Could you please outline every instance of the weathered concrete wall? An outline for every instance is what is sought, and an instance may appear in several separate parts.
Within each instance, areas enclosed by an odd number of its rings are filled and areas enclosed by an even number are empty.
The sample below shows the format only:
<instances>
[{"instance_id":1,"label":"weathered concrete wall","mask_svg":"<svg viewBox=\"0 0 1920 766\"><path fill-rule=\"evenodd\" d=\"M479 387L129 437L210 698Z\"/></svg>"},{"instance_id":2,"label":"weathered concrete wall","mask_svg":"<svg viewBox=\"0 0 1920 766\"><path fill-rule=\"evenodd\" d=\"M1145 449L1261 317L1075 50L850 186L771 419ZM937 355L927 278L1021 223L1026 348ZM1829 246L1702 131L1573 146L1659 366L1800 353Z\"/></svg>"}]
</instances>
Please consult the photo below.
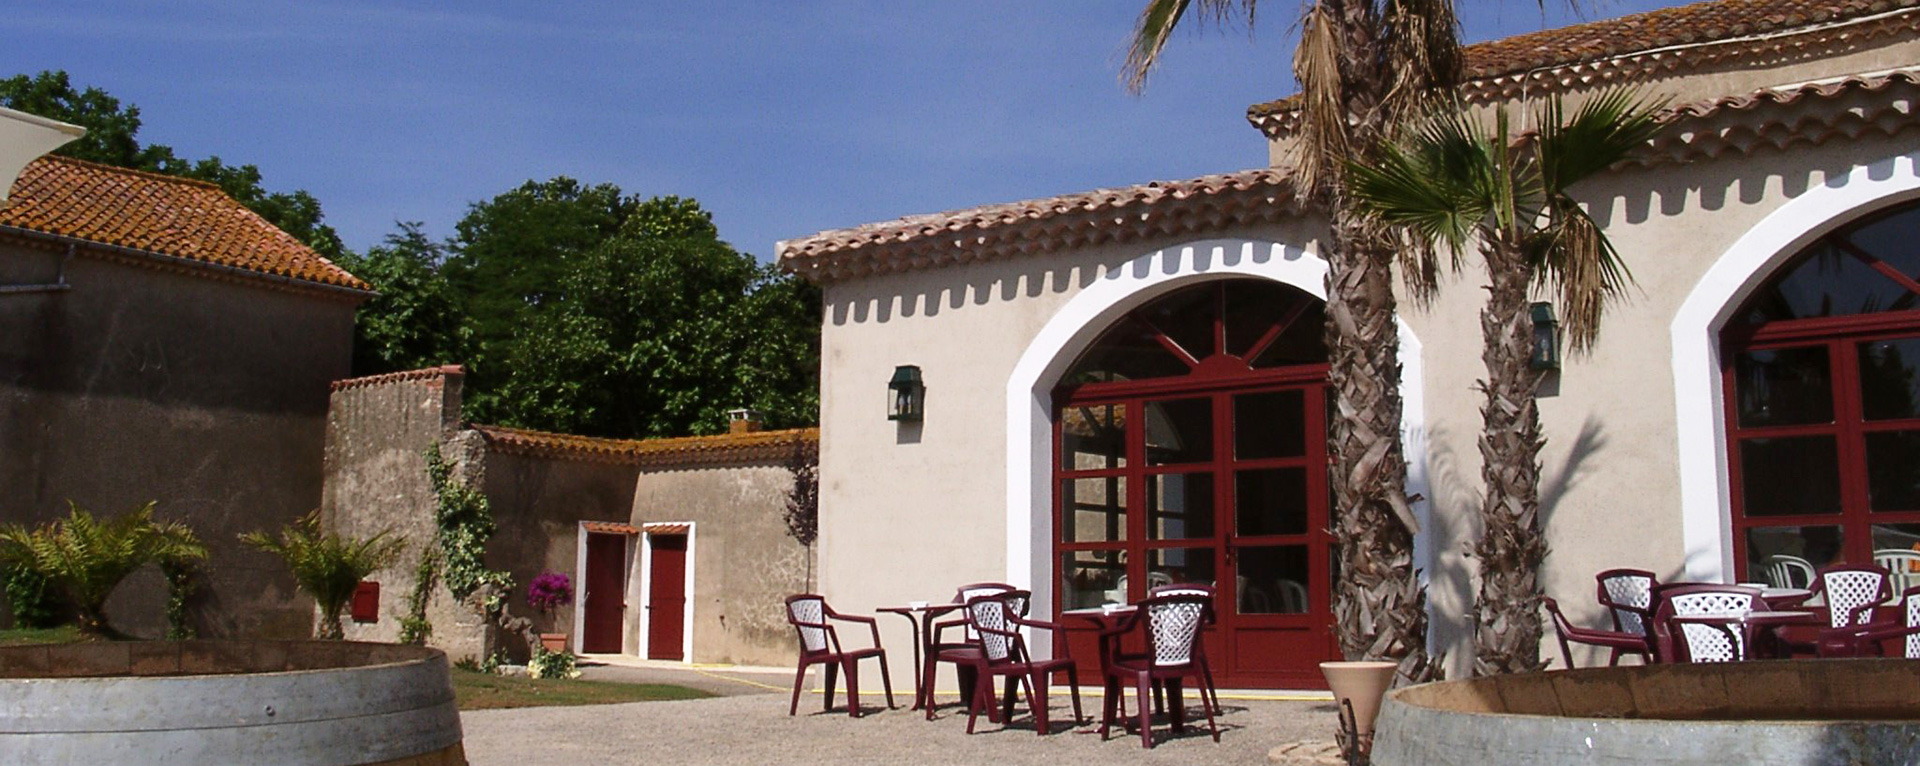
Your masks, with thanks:
<instances>
[{"instance_id":1,"label":"weathered concrete wall","mask_svg":"<svg viewBox=\"0 0 1920 766\"><path fill-rule=\"evenodd\" d=\"M479 471L477 438L458 438L462 376L457 367L348 381L333 392L327 423L323 520L329 529L363 538L386 530L408 542L399 563L368 578L380 583L379 620L372 623L345 623L348 640L393 642L399 640L401 623L416 582L416 569L421 556L437 551L436 498L427 472L426 449L439 442L446 459L458 461L469 480ZM434 586L425 613L433 628L429 642L455 659L488 655L488 630L474 611L454 600L442 582Z\"/></svg>"},{"instance_id":2,"label":"weathered concrete wall","mask_svg":"<svg viewBox=\"0 0 1920 766\"><path fill-rule=\"evenodd\" d=\"M633 500L638 469L632 465L488 451L484 487L498 527L487 554L488 567L509 572L516 586L507 604L511 614L533 619L538 632L574 634L575 609L583 589L577 562L579 521L624 522ZM576 603L543 615L529 606L525 599L528 584L545 570L567 574L575 587ZM526 650L515 637L503 637L515 657Z\"/></svg>"},{"instance_id":3,"label":"weathered concrete wall","mask_svg":"<svg viewBox=\"0 0 1920 766\"><path fill-rule=\"evenodd\" d=\"M237 533L282 526L319 506L328 383L348 372L354 302L180 270L168 271L88 256L84 251L66 263L68 291L0 296L0 425L0 520L33 524L63 516L69 499L98 514L118 514L157 500L157 517L189 523L211 549L206 588L192 606L202 636L303 637L310 629L311 609L277 559L238 544ZM164 633L165 585L151 568L128 579L107 606L115 626L142 636ZM62 253L10 241L0 242L0 284L53 282Z\"/></svg>"},{"instance_id":4,"label":"weathered concrete wall","mask_svg":"<svg viewBox=\"0 0 1920 766\"><path fill-rule=\"evenodd\" d=\"M649 523L692 522L693 629L691 661L785 666L795 660L795 637L784 616L784 597L808 590L809 552L789 535L782 514L793 477L785 464L760 463L649 470L641 476L632 507L632 523L637 526ZM628 613L626 652L637 652L641 610L633 600ZM646 576L636 561L630 593L645 594Z\"/></svg>"}]
</instances>

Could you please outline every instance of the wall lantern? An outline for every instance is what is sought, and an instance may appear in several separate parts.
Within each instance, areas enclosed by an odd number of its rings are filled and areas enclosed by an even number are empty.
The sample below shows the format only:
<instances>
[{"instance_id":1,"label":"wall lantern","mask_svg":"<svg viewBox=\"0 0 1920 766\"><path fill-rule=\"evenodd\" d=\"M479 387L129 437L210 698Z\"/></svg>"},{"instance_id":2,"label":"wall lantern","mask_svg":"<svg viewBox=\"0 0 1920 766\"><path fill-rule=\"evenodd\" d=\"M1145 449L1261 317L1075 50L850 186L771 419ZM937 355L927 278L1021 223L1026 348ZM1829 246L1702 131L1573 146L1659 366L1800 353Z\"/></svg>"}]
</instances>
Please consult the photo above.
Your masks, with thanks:
<instances>
[{"instance_id":1,"label":"wall lantern","mask_svg":"<svg viewBox=\"0 0 1920 766\"><path fill-rule=\"evenodd\" d=\"M1533 328L1532 349L1529 360L1531 369L1539 371L1559 370L1561 366L1559 323L1556 319L1552 305L1546 302L1536 302L1531 304L1531 316Z\"/></svg>"},{"instance_id":2,"label":"wall lantern","mask_svg":"<svg viewBox=\"0 0 1920 766\"><path fill-rule=\"evenodd\" d=\"M897 366L888 385L889 393L888 418L895 421L916 422L923 420L925 391L919 367L911 365Z\"/></svg>"}]
</instances>

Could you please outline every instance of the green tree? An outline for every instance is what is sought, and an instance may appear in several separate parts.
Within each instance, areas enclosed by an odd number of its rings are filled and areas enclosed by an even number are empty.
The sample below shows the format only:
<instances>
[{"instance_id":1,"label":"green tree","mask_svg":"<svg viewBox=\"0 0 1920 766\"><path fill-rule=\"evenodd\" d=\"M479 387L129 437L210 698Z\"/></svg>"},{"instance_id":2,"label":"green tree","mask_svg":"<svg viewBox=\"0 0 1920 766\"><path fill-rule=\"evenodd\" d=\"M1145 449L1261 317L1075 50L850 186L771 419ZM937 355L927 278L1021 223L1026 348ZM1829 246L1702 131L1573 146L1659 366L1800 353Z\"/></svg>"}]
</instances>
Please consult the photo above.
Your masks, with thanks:
<instances>
[{"instance_id":1,"label":"green tree","mask_svg":"<svg viewBox=\"0 0 1920 766\"><path fill-rule=\"evenodd\" d=\"M667 196L638 203L617 235L570 259L559 283L505 353L510 372L497 391L499 407L523 426L595 435L631 437L671 436L724 430L726 409L746 406L766 412L771 423L788 426L813 422L817 408L818 294L798 279L782 275L719 240L709 214L692 201Z\"/></svg>"},{"instance_id":2,"label":"green tree","mask_svg":"<svg viewBox=\"0 0 1920 766\"><path fill-rule=\"evenodd\" d=\"M1347 657L1396 660L1404 677L1422 680L1438 672L1427 656L1426 598L1413 565L1413 537L1419 530L1405 489L1406 465L1400 442L1403 404L1396 382L1400 376L1393 276L1394 252L1384 235L1352 206L1345 192L1346 168L1376 155L1393 125L1423 111L1461 76L1461 55L1452 0L1313 0L1303 3L1302 40L1294 56L1293 70L1302 87L1294 164L1303 193L1329 210L1332 237L1321 250L1328 263L1326 312L1330 384L1337 398L1329 426L1335 535L1340 565L1333 612L1342 653ZM1125 66L1127 84L1137 92L1190 9L1203 20L1229 24L1252 19L1256 0L1149 0L1138 20Z\"/></svg>"},{"instance_id":3,"label":"green tree","mask_svg":"<svg viewBox=\"0 0 1920 766\"><path fill-rule=\"evenodd\" d=\"M111 165L207 181L219 186L234 199L330 259L347 252L336 232L324 223L320 203L303 189L288 193L266 191L261 184L261 173L255 165L229 165L216 156L195 161L178 157L169 145L142 144L137 137L142 124L139 107L123 103L97 87L76 88L65 71L55 70L0 79L0 105L87 128L87 134L57 150L56 154Z\"/></svg>"},{"instance_id":4,"label":"green tree","mask_svg":"<svg viewBox=\"0 0 1920 766\"><path fill-rule=\"evenodd\" d=\"M188 527L178 522L156 522L153 518L155 503L150 502L135 511L102 521L69 501L70 514L64 519L30 529L21 524L0 525L0 566L25 566L46 579L74 609L81 633L98 637L117 636L105 613L105 603L121 581L146 564L180 565L207 558L207 550Z\"/></svg>"},{"instance_id":5,"label":"green tree","mask_svg":"<svg viewBox=\"0 0 1920 766\"><path fill-rule=\"evenodd\" d=\"M1604 307L1628 287L1632 277L1601 229L1569 193L1570 188L1620 162L1651 139L1659 127L1657 106L1622 90L1598 93L1567 116L1557 98L1543 105L1533 119L1537 129L1517 137L1510 132L1507 109L1496 110L1491 129L1462 107L1420 124L1403 143L1392 145L1350 168L1353 199L1360 210L1378 217L1402 236L1409 271L1432 274L1446 268L1461 270L1465 251L1475 244L1489 279L1488 298L1481 311L1486 377L1481 381L1483 428L1479 441L1483 464L1482 536L1476 547L1481 582L1475 608L1476 675L1538 671L1541 637L1539 570L1548 551L1539 525L1539 452L1543 444L1534 392L1545 373L1529 364L1534 343L1528 298L1531 285L1556 293L1571 349L1587 351L1598 335Z\"/></svg>"},{"instance_id":6,"label":"green tree","mask_svg":"<svg viewBox=\"0 0 1920 766\"><path fill-rule=\"evenodd\" d=\"M360 305L356 317L353 367L357 374L373 374L460 362L468 359L470 333L463 295L456 290L441 267L447 257L445 246L426 237L417 221L399 224L400 232L388 235L382 245L371 248L364 256L348 252L338 263L374 287L378 294Z\"/></svg>"},{"instance_id":7,"label":"green tree","mask_svg":"<svg viewBox=\"0 0 1920 766\"><path fill-rule=\"evenodd\" d=\"M370 574L391 564L403 552L405 541L384 530L368 538L354 538L322 529L318 513L314 512L286 526L276 536L259 531L239 535L241 542L280 557L291 572L299 589L314 598L323 616L316 629L318 638L336 640L344 637L341 614L360 582Z\"/></svg>"}]
</instances>

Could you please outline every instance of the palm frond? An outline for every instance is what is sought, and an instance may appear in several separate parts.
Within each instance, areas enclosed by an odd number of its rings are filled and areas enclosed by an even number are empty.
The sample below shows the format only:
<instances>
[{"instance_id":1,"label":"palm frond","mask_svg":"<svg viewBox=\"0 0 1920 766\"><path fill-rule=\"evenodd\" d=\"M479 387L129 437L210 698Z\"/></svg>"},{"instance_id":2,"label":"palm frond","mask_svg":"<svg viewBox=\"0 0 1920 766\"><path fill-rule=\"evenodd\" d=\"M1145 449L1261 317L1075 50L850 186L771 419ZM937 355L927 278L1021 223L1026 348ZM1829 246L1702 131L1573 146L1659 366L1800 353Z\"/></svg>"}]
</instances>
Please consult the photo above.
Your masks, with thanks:
<instances>
[{"instance_id":1,"label":"palm frond","mask_svg":"<svg viewBox=\"0 0 1920 766\"><path fill-rule=\"evenodd\" d=\"M1302 39L1297 49L1293 65L1295 77L1302 85L1298 140L1294 148L1293 162L1305 188L1316 191L1331 180L1331 173L1344 169L1352 155L1349 119L1343 96L1345 82L1341 61L1340 25L1325 2L1313 2L1302 22Z\"/></svg>"},{"instance_id":2,"label":"palm frond","mask_svg":"<svg viewBox=\"0 0 1920 766\"><path fill-rule=\"evenodd\" d=\"M405 541L384 530L366 538L355 538L324 530L316 511L286 526L276 536L257 531L239 535L243 543L280 557L293 575L296 585L314 599L329 620L334 620L366 576L391 564L405 548Z\"/></svg>"},{"instance_id":3,"label":"palm frond","mask_svg":"<svg viewBox=\"0 0 1920 766\"><path fill-rule=\"evenodd\" d=\"M1389 33L1383 65L1389 79L1388 89L1381 106L1390 122L1429 112L1447 94L1444 90L1459 82L1464 62L1459 41L1460 27L1453 0L1388 0L1384 13Z\"/></svg>"},{"instance_id":4,"label":"palm frond","mask_svg":"<svg viewBox=\"0 0 1920 766\"><path fill-rule=\"evenodd\" d=\"M1550 99L1541 106L1537 117L1540 128L1537 150L1542 186L1547 195L1561 194L1577 183L1600 173L1631 156L1657 134L1662 127L1657 116L1667 101L1644 99L1628 88L1612 88L1594 95L1567 116L1561 99Z\"/></svg>"},{"instance_id":5,"label":"palm frond","mask_svg":"<svg viewBox=\"0 0 1920 766\"><path fill-rule=\"evenodd\" d=\"M1122 67L1122 78L1130 92L1137 94L1143 90L1148 76L1157 65L1174 31L1191 8L1195 8L1203 20L1225 27L1235 24L1243 13L1246 25L1251 28L1257 0L1198 0L1197 7L1194 0L1149 0L1136 22L1128 52Z\"/></svg>"},{"instance_id":6,"label":"palm frond","mask_svg":"<svg viewBox=\"0 0 1920 766\"><path fill-rule=\"evenodd\" d=\"M1359 211L1389 226L1402 242L1402 272L1412 298L1420 302L1430 298L1441 267L1440 250L1447 252L1446 269L1457 272L1462 268L1465 252L1476 234L1487 226L1503 196L1491 144L1495 140L1461 110L1449 110L1417 124L1402 141L1384 145L1371 160L1349 162L1349 193Z\"/></svg>"},{"instance_id":7,"label":"palm frond","mask_svg":"<svg viewBox=\"0 0 1920 766\"><path fill-rule=\"evenodd\" d=\"M1632 281L1631 273L1598 223L1573 199L1564 195L1557 195L1551 199L1548 217L1553 223L1543 231L1537 251L1533 256L1536 284L1558 292L1560 314L1570 350L1576 353L1588 352L1597 340L1606 304L1622 296Z\"/></svg>"}]
</instances>

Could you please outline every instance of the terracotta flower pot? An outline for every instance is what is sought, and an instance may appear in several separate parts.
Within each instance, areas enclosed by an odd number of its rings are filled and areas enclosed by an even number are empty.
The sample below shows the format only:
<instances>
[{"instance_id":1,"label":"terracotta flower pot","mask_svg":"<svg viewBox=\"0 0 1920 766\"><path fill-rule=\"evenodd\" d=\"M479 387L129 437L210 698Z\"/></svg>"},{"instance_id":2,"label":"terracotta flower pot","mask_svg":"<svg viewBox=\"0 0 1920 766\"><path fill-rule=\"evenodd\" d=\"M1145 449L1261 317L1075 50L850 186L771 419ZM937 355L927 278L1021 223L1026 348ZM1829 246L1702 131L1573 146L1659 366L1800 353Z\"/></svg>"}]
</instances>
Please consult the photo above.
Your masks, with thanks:
<instances>
[{"instance_id":1,"label":"terracotta flower pot","mask_svg":"<svg viewBox=\"0 0 1920 766\"><path fill-rule=\"evenodd\" d=\"M542 633L539 638L544 649L549 652L560 652L568 650L569 646L568 641L569 636L565 633Z\"/></svg>"},{"instance_id":2,"label":"terracotta flower pot","mask_svg":"<svg viewBox=\"0 0 1920 766\"><path fill-rule=\"evenodd\" d=\"M1348 701L1352 706L1358 738L1361 743L1370 743L1375 721L1385 692L1391 684L1398 666L1395 662L1375 661L1335 661L1320 663L1320 667L1337 702L1343 700Z\"/></svg>"}]
</instances>

